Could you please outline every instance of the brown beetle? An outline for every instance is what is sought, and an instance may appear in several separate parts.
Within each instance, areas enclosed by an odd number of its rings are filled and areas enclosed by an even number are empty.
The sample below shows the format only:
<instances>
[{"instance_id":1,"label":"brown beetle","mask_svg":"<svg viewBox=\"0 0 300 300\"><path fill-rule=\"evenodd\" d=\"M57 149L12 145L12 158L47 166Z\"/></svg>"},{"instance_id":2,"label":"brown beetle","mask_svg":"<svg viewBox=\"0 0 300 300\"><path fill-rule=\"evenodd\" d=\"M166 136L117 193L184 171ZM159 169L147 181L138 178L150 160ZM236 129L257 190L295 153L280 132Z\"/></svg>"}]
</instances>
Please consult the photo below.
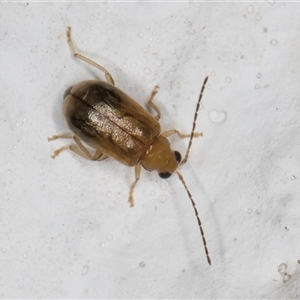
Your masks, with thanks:
<instances>
[{"instance_id":1,"label":"brown beetle","mask_svg":"<svg viewBox=\"0 0 300 300\"><path fill-rule=\"evenodd\" d=\"M161 115L160 111L153 101L154 97L158 91L158 86L155 87L147 103L158 114L154 117L129 96L115 86L113 78L105 68L91 60L77 53L71 38L71 27L67 28L67 38L74 56L90 64L104 72L107 82L99 80L88 80L80 82L67 89L64 95L63 111L67 124L74 134L64 134L51 136L48 140L54 140L60 138L73 138L76 144L64 146L54 151L52 157L54 158L62 151L68 149L87 159L100 161L110 157L127 166L135 166L135 180L130 187L129 198L130 207L134 205L133 192L135 186L140 178L141 166L150 171L156 170L161 178L169 178L175 171L184 186L192 203L196 215L204 246L208 263L211 263L202 226L195 203L181 174L177 171L178 167L186 163L187 161L193 138L203 135L195 132L196 122L202 96L208 77L204 80L196 108L191 134L182 134L176 129L166 131L162 133L159 121ZM189 144L183 161L180 153L172 150L167 137L176 133L180 138L190 137ZM94 156L80 141L83 141L95 150Z\"/></svg>"}]
</instances>

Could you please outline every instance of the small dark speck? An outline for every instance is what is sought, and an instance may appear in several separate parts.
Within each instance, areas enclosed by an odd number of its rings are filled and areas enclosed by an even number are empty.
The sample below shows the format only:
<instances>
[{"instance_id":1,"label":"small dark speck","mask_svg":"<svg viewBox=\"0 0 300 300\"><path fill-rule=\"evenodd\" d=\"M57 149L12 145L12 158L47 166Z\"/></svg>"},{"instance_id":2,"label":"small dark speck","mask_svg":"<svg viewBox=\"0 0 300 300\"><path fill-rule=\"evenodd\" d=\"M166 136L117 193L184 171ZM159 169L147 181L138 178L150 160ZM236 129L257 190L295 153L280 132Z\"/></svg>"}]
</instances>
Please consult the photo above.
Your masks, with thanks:
<instances>
[{"instance_id":1,"label":"small dark speck","mask_svg":"<svg viewBox=\"0 0 300 300\"><path fill-rule=\"evenodd\" d=\"M285 228L288 232L289 230L286 225Z\"/></svg>"},{"instance_id":2,"label":"small dark speck","mask_svg":"<svg viewBox=\"0 0 300 300\"><path fill-rule=\"evenodd\" d=\"M145 267L145 263L142 261L143 262L139 262L141 263L139 264L141 268Z\"/></svg>"}]
</instances>

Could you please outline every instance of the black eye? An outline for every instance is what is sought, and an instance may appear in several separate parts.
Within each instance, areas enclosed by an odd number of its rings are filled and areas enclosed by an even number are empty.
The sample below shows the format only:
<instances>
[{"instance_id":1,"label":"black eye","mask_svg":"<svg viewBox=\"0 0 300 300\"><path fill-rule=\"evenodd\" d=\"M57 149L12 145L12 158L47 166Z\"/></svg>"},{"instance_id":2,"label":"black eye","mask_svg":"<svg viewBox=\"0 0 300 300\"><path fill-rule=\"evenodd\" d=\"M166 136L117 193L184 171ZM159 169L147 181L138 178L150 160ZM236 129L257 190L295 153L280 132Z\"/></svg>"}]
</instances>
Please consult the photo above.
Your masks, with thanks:
<instances>
[{"instance_id":1,"label":"black eye","mask_svg":"<svg viewBox=\"0 0 300 300\"><path fill-rule=\"evenodd\" d=\"M164 179L165 179L169 178L172 174L168 172L161 172L163 173L159 173L159 176Z\"/></svg>"},{"instance_id":2,"label":"black eye","mask_svg":"<svg viewBox=\"0 0 300 300\"><path fill-rule=\"evenodd\" d=\"M180 163L182 158L180 153L178 151L174 151L175 156L178 163Z\"/></svg>"}]
</instances>

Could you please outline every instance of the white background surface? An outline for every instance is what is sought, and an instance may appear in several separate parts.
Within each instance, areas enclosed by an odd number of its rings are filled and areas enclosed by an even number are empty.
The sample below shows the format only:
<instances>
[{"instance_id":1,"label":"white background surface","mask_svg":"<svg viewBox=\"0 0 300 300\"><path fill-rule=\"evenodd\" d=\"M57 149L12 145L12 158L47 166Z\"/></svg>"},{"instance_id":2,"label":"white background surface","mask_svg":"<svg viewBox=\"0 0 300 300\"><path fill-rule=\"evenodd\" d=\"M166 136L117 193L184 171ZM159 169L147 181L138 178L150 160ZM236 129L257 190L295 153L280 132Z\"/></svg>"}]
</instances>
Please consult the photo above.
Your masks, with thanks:
<instances>
[{"instance_id":1,"label":"white background surface","mask_svg":"<svg viewBox=\"0 0 300 300\"><path fill-rule=\"evenodd\" d=\"M299 189L300 169L299 97L300 55L300 4L267 2L255 3L0 3L0 10L0 93L1 181L0 228L0 297L151 298L264 298L299 298L300 220ZM197 223L190 201L175 175L167 180L161 180L156 173L142 172L142 177L135 190L135 208L129 208L127 201L129 189L134 177L134 171L111 160L91 163L67 151L52 161L50 153L68 141L47 142L47 136L68 131L61 112L63 94L66 88L81 80L104 76L94 68L73 58L66 41L65 32L67 26L72 26L74 42L81 53L102 64L110 70L118 86L144 106L155 84L161 86L156 101L162 112L161 123L163 130L174 128L189 133L201 84L206 75L210 76L204 96L197 127L205 136L194 141L189 161L181 170L198 206L212 260L212 266L207 265ZM184 153L188 142L172 136L174 148ZM283 277L277 270L283 262L289 275Z\"/></svg>"}]
</instances>

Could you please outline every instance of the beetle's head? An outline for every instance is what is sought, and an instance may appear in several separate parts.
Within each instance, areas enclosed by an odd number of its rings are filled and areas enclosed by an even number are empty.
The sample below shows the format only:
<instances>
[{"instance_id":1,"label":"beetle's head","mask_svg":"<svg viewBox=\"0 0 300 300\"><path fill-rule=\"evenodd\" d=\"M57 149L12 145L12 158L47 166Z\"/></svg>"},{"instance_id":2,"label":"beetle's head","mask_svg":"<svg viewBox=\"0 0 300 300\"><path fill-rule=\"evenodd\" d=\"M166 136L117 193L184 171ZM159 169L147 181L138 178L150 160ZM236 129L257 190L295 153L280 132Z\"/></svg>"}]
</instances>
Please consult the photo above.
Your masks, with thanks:
<instances>
[{"instance_id":1,"label":"beetle's head","mask_svg":"<svg viewBox=\"0 0 300 300\"><path fill-rule=\"evenodd\" d=\"M164 179L169 178L176 169L181 161L181 155L178 151L174 151L171 149L169 141L163 136L158 136L155 140L153 144L149 147L141 162L142 165L145 169L150 171L155 170L157 171L160 177Z\"/></svg>"}]
</instances>

